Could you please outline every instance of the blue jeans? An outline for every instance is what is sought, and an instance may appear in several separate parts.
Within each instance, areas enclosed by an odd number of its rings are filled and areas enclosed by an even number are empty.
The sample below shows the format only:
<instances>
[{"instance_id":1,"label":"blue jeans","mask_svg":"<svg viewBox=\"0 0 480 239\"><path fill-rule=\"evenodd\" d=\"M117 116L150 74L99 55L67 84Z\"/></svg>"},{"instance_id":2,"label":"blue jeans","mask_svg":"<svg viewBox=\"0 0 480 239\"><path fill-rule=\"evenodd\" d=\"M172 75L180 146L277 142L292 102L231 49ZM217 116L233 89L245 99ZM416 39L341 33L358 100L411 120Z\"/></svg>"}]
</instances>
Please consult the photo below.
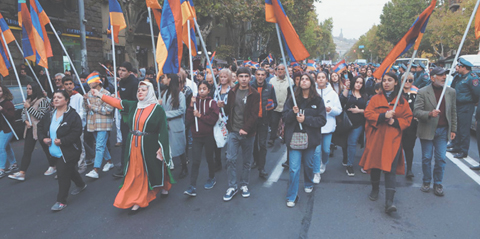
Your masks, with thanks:
<instances>
[{"instance_id":1,"label":"blue jeans","mask_svg":"<svg viewBox=\"0 0 480 239\"><path fill-rule=\"evenodd\" d=\"M1 132L0 130L0 169L4 170L7 158L11 166L12 165L16 163L16 161L15 156L12 148L11 147L10 142L13 136L13 132L8 133L4 133L3 129Z\"/></svg>"},{"instance_id":2,"label":"blue jeans","mask_svg":"<svg viewBox=\"0 0 480 239\"><path fill-rule=\"evenodd\" d=\"M321 164L327 164L329 160L330 148L330 146L332 138L333 133L328 133L330 134L322 134L322 143L318 146L316 147L314 155L314 173L320 173L320 168Z\"/></svg>"},{"instance_id":3,"label":"blue jeans","mask_svg":"<svg viewBox=\"0 0 480 239\"><path fill-rule=\"evenodd\" d=\"M103 159L105 158L105 160L110 160L111 156L108 149L106 145L108 138L108 132L106 131L96 131L92 133L96 141L95 157L94 164L94 168L100 168L102 164Z\"/></svg>"},{"instance_id":4,"label":"blue jeans","mask_svg":"<svg viewBox=\"0 0 480 239\"><path fill-rule=\"evenodd\" d=\"M363 131L363 126L359 126L359 127L353 129L349 132L347 142L347 160L348 158L347 166L353 166L353 165L355 158L357 142L358 142L359 138Z\"/></svg>"},{"instance_id":5,"label":"blue jeans","mask_svg":"<svg viewBox=\"0 0 480 239\"><path fill-rule=\"evenodd\" d=\"M446 151L448 139L448 131L447 127L440 127L436 129L434 139L432 140L427 140L421 139L422 155L422 170L424 175L423 180L424 183L430 183L432 178L432 172L431 165L433 151L435 156L435 163L433 173L434 184L442 184L446 161Z\"/></svg>"},{"instance_id":6,"label":"blue jeans","mask_svg":"<svg viewBox=\"0 0 480 239\"><path fill-rule=\"evenodd\" d=\"M293 202L296 198L298 193L300 173L300 167L303 160L304 172L304 187L306 188L313 187L313 176L314 158L315 148L307 148L309 149L301 150L289 149L289 175L290 173L289 184L287 194L287 200Z\"/></svg>"}]
</instances>

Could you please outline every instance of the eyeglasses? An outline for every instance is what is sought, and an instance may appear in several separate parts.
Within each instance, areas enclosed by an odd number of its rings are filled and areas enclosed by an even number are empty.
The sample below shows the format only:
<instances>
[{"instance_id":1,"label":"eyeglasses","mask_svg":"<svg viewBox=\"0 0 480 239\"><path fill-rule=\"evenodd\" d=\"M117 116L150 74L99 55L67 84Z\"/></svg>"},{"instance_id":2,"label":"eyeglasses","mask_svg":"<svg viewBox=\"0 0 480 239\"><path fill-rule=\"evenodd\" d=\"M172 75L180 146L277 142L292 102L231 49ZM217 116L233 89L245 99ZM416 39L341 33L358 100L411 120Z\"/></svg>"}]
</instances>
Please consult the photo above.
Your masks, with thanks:
<instances>
[{"instance_id":1,"label":"eyeglasses","mask_svg":"<svg viewBox=\"0 0 480 239\"><path fill-rule=\"evenodd\" d=\"M413 83L414 80L412 79L408 79L406 80L410 83Z\"/></svg>"}]
</instances>

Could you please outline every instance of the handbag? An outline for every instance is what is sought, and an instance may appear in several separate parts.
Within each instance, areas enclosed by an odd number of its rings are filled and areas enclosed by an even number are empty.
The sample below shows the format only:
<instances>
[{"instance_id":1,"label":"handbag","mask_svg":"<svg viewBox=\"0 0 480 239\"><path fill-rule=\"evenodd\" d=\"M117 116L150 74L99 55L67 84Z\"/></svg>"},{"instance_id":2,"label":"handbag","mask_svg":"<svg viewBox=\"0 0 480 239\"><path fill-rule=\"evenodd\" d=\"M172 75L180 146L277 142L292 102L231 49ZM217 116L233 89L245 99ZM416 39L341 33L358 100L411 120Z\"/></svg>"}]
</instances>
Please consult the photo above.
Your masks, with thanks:
<instances>
[{"instance_id":1,"label":"handbag","mask_svg":"<svg viewBox=\"0 0 480 239\"><path fill-rule=\"evenodd\" d=\"M353 125L349 118L346 110L344 109L340 115L336 117L336 122L337 126L335 131L338 132L346 132L353 128Z\"/></svg>"},{"instance_id":2,"label":"handbag","mask_svg":"<svg viewBox=\"0 0 480 239\"><path fill-rule=\"evenodd\" d=\"M226 124L223 118L221 112L219 115L219 118L214 126L213 130L214 132L214 138L216 142L217 147L219 148L223 148L225 145L227 141L228 133L228 131L226 127Z\"/></svg>"},{"instance_id":3,"label":"handbag","mask_svg":"<svg viewBox=\"0 0 480 239\"><path fill-rule=\"evenodd\" d=\"M305 132L294 132L292 136L292 138L290 142L290 148L293 149L300 150L307 149L308 147L308 134Z\"/></svg>"}]
</instances>

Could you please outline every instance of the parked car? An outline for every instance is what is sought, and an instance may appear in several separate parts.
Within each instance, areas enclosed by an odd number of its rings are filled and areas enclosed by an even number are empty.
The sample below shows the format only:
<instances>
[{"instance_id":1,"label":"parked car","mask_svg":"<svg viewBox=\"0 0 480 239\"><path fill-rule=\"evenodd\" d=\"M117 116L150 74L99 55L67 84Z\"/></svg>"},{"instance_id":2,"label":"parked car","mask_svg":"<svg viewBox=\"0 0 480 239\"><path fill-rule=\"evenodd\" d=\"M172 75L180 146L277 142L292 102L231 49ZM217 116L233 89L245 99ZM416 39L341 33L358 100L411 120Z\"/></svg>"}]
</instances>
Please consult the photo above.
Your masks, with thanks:
<instances>
[{"instance_id":1,"label":"parked car","mask_svg":"<svg viewBox=\"0 0 480 239\"><path fill-rule=\"evenodd\" d=\"M12 126L19 139L23 138L24 127L25 125L23 121L21 116L23 108L24 108L23 103L23 99L20 92L18 85L7 85L6 87L10 90L13 96L13 100L12 103L14 104L15 108L15 120ZM26 90L26 86L23 86L22 88L25 98L27 95Z\"/></svg>"}]
</instances>

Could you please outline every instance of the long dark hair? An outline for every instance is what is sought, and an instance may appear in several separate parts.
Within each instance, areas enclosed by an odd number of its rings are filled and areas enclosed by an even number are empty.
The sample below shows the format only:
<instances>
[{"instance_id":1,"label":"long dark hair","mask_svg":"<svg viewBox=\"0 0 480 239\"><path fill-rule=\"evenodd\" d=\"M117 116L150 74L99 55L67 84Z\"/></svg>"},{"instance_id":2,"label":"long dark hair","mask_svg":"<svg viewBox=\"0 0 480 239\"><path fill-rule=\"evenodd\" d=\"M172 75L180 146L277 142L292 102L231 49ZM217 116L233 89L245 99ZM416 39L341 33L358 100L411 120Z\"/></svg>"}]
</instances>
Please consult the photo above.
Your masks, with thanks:
<instances>
[{"instance_id":1,"label":"long dark hair","mask_svg":"<svg viewBox=\"0 0 480 239\"><path fill-rule=\"evenodd\" d=\"M329 82L334 90L337 94L341 94L342 93L344 88L344 84L345 82L343 78L340 73L335 72L331 72L330 75ZM335 83L331 80L333 79L332 75L335 74L336 74L338 78L338 82L335 84L338 84L338 92L335 90L334 85Z\"/></svg>"},{"instance_id":2,"label":"long dark hair","mask_svg":"<svg viewBox=\"0 0 480 239\"><path fill-rule=\"evenodd\" d=\"M303 101L303 91L300 86L301 82L301 78L303 78L303 76L307 76L309 78L311 85L309 89L309 93L307 101L313 100L314 99L318 97L320 97L316 89L315 82L312 78L308 73L302 73L298 87L296 87L295 92L295 97L297 102Z\"/></svg>"},{"instance_id":3,"label":"long dark hair","mask_svg":"<svg viewBox=\"0 0 480 239\"><path fill-rule=\"evenodd\" d=\"M400 83L398 76L393 72L391 71L387 73L382 77L382 86L381 84L382 91L385 96L385 98L387 98L385 89L383 87L383 77L388 76L393 78L397 84L397 86L396 84L392 93L392 95L396 98L401 89L400 90L401 85L401 81ZM400 99L399 103L403 103L403 94L400 98Z\"/></svg>"},{"instance_id":4,"label":"long dark hair","mask_svg":"<svg viewBox=\"0 0 480 239\"><path fill-rule=\"evenodd\" d=\"M0 84L0 88L2 88L3 95L4 101L11 101L13 100L13 96L11 92L7 87L2 84Z\"/></svg>"},{"instance_id":5,"label":"long dark hair","mask_svg":"<svg viewBox=\"0 0 480 239\"><path fill-rule=\"evenodd\" d=\"M33 101L41 98L44 97L43 93L40 87L37 83L33 82L32 83L28 83L27 86L30 85L32 89L32 94L29 96L27 96L27 99L30 99L31 103Z\"/></svg>"},{"instance_id":6,"label":"long dark hair","mask_svg":"<svg viewBox=\"0 0 480 239\"><path fill-rule=\"evenodd\" d=\"M167 89L162 92L162 97L166 94L167 94L166 99L167 101L169 97L172 97L171 105L173 109L175 109L179 107L179 95L180 91L179 86L179 79L177 74L176 74L170 73L172 74L167 74L167 76L166 77L171 79Z\"/></svg>"},{"instance_id":7,"label":"long dark hair","mask_svg":"<svg viewBox=\"0 0 480 239\"><path fill-rule=\"evenodd\" d=\"M352 93L352 95L355 89L355 84L358 79L362 79L362 88L360 90L360 94L362 98L366 97L365 82L365 78L361 76L357 76L353 78L350 82L350 89Z\"/></svg>"}]
</instances>

